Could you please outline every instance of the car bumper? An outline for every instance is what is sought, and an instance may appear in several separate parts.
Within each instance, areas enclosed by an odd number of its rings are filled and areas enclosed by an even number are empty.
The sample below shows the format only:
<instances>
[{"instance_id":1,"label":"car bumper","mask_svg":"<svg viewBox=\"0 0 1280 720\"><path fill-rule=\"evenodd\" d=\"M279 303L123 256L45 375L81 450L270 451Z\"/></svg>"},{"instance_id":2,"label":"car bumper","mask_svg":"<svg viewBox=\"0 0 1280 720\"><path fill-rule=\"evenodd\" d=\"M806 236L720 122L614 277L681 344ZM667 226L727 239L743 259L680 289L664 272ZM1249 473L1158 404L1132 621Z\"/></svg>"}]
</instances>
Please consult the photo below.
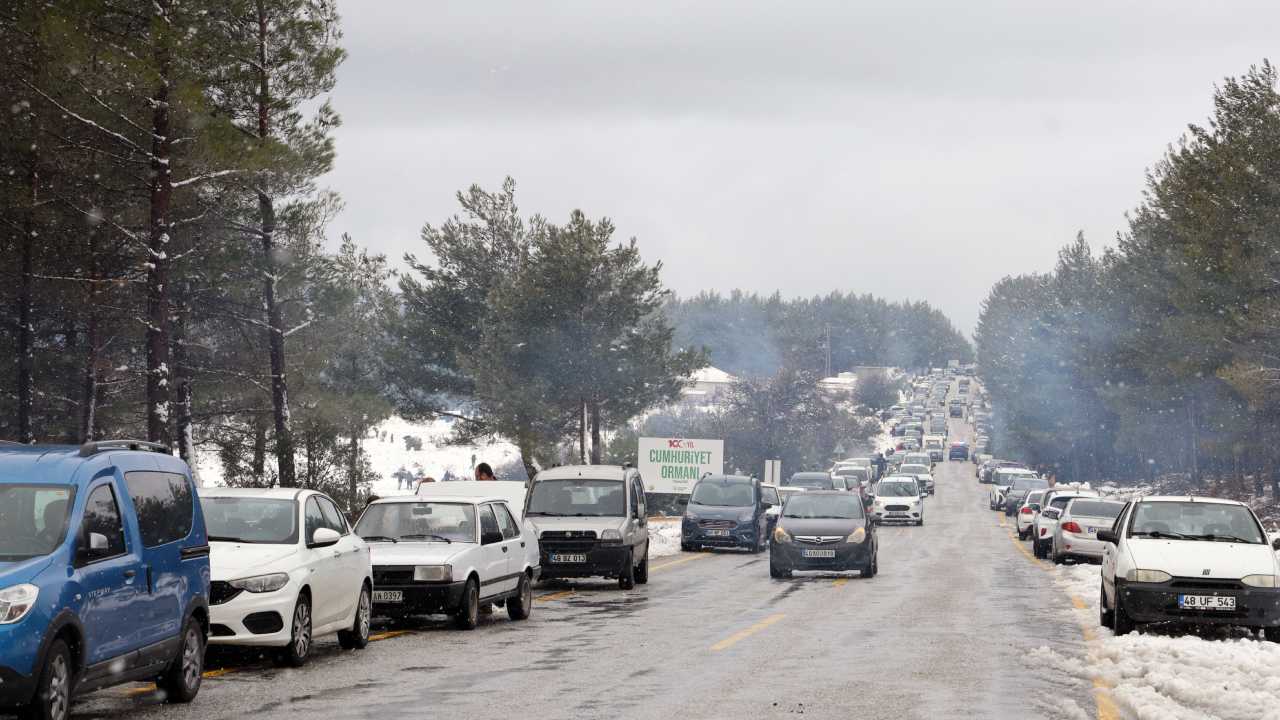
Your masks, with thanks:
<instances>
[{"instance_id":1,"label":"car bumper","mask_svg":"<svg viewBox=\"0 0 1280 720\"><path fill-rule=\"evenodd\" d=\"M871 562L871 543L867 541L856 544L844 542L822 545L811 545L794 542L783 544L771 544L770 561L774 566L796 570L818 570L841 571L868 568ZM805 557L805 550L834 550L834 557L825 558Z\"/></svg>"},{"instance_id":2,"label":"car bumper","mask_svg":"<svg viewBox=\"0 0 1280 720\"><path fill-rule=\"evenodd\" d=\"M596 544L588 548L559 549L543 546L541 550L541 575L543 579L582 577L596 577L615 578L619 576L631 550L631 546L623 544ZM561 554L582 554L586 556L586 562L553 562L552 556Z\"/></svg>"},{"instance_id":3,"label":"car bumper","mask_svg":"<svg viewBox=\"0 0 1280 720\"><path fill-rule=\"evenodd\" d=\"M1181 622L1197 624L1234 625L1257 627L1280 627L1280 588L1252 588L1242 585L1233 588L1213 587L1198 587L1184 579L1161 583L1132 583L1117 579L1116 592L1122 600L1125 612L1137 623L1165 622ZM1236 597L1235 611L1185 610L1178 607L1178 595L1228 595Z\"/></svg>"},{"instance_id":4,"label":"car bumper","mask_svg":"<svg viewBox=\"0 0 1280 720\"><path fill-rule=\"evenodd\" d=\"M446 614L454 612L461 606L462 598L466 585L466 580L444 583L421 583L382 585L375 587L374 594L373 609L376 614ZM400 592L402 599L398 601L377 600L381 592Z\"/></svg>"},{"instance_id":5,"label":"car bumper","mask_svg":"<svg viewBox=\"0 0 1280 720\"><path fill-rule=\"evenodd\" d=\"M1028 532L1032 526L1032 520L1028 519L1024 521L1021 513L1017 513L1016 528L1020 534Z\"/></svg>"},{"instance_id":6,"label":"car bumper","mask_svg":"<svg viewBox=\"0 0 1280 720\"><path fill-rule=\"evenodd\" d=\"M10 709L26 705L33 699L36 680L33 675L25 675L15 669L5 666L0 666L0 708Z\"/></svg>"},{"instance_id":7,"label":"car bumper","mask_svg":"<svg viewBox=\"0 0 1280 720\"><path fill-rule=\"evenodd\" d=\"M1063 532L1059 538L1059 555L1099 560L1103 557L1106 544L1089 535L1080 535Z\"/></svg>"},{"instance_id":8,"label":"car bumper","mask_svg":"<svg viewBox=\"0 0 1280 720\"><path fill-rule=\"evenodd\" d=\"M703 528L695 524L686 523L682 527L682 542L687 544L714 547L753 547L757 542L757 533L755 527L749 524L739 524L732 528L723 528L728 531L728 535L712 535L709 531L719 528Z\"/></svg>"},{"instance_id":9,"label":"car bumper","mask_svg":"<svg viewBox=\"0 0 1280 720\"><path fill-rule=\"evenodd\" d=\"M278 647L287 646L291 639L291 619L297 602L298 588L291 582L276 592L264 593L241 592L223 603L210 605L209 612L210 622L209 645L263 646Z\"/></svg>"},{"instance_id":10,"label":"car bumper","mask_svg":"<svg viewBox=\"0 0 1280 720\"><path fill-rule=\"evenodd\" d=\"M16 624L0 625L0 707L11 708L28 703L33 698L41 652L42 641L45 635L47 620L39 616L34 610Z\"/></svg>"},{"instance_id":11,"label":"car bumper","mask_svg":"<svg viewBox=\"0 0 1280 720\"><path fill-rule=\"evenodd\" d=\"M923 508L918 506L906 511L887 511L877 508L873 508L871 512L872 519L877 523L883 524L896 523L911 523L918 522L923 516Z\"/></svg>"}]
</instances>

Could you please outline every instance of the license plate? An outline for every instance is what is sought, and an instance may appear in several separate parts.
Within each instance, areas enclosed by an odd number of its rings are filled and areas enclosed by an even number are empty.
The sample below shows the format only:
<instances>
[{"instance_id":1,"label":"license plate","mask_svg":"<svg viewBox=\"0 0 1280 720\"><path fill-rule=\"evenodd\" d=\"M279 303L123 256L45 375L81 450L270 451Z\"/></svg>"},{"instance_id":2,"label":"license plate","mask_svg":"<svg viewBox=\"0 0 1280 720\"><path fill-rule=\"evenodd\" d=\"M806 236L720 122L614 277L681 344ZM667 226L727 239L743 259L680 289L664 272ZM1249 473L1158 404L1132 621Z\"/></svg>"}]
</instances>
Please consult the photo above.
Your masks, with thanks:
<instances>
[{"instance_id":1,"label":"license plate","mask_svg":"<svg viewBox=\"0 0 1280 720\"><path fill-rule=\"evenodd\" d=\"M1212 595L1178 595L1179 609L1198 610L1219 610L1232 611L1236 609L1236 598L1232 596Z\"/></svg>"},{"instance_id":2,"label":"license plate","mask_svg":"<svg viewBox=\"0 0 1280 720\"><path fill-rule=\"evenodd\" d=\"M1097 531L1097 528L1093 527L1089 527L1088 529L1088 533L1092 535L1095 535Z\"/></svg>"},{"instance_id":3,"label":"license plate","mask_svg":"<svg viewBox=\"0 0 1280 720\"><path fill-rule=\"evenodd\" d=\"M705 531L706 536L719 537L726 537L730 535L730 531L726 529L709 529Z\"/></svg>"},{"instance_id":4,"label":"license plate","mask_svg":"<svg viewBox=\"0 0 1280 720\"><path fill-rule=\"evenodd\" d=\"M403 602L403 591L373 591L373 602L390 603L398 603Z\"/></svg>"},{"instance_id":5,"label":"license plate","mask_svg":"<svg viewBox=\"0 0 1280 720\"><path fill-rule=\"evenodd\" d=\"M804 557L811 558L835 558L835 549L805 549L803 552Z\"/></svg>"},{"instance_id":6,"label":"license plate","mask_svg":"<svg viewBox=\"0 0 1280 720\"><path fill-rule=\"evenodd\" d=\"M551 554L550 559L552 563L576 563L581 564L587 562L587 554Z\"/></svg>"}]
</instances>

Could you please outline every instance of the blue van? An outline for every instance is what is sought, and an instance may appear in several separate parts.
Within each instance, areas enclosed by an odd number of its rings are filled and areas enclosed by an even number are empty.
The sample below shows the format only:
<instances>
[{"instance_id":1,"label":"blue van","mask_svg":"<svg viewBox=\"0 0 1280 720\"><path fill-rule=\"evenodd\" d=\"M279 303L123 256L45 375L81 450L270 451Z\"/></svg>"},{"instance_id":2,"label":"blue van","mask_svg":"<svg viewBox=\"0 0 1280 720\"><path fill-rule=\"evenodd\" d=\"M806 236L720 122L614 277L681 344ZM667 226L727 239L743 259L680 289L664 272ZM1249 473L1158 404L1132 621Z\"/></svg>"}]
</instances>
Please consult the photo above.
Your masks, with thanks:
<instances>
[{"instance_id":1,"label":"blue van","mask_svg":"<svg viewBox=\"0 0 1280 720\"><path fill-rule=\"evenodd\" d=\"M204 520L189 467L162 447L136 441L104 441L78 446L28 446L0 443L0 707L43 720L67 720L74 695L130 681L154 680L170 702L190 702L201 686L208 623L209 551Z\"/></svg>"}]
</instances>

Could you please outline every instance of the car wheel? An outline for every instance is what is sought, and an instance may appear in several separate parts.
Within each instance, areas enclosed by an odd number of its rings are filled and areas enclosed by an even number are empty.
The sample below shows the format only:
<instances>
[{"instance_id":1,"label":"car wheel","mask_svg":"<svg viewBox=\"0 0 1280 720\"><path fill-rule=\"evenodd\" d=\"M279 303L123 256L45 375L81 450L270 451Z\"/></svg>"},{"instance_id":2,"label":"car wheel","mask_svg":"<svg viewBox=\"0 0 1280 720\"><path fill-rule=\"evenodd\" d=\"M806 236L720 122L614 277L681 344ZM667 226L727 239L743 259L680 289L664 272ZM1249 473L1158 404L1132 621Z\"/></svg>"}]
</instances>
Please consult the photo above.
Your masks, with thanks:
<instances>
[{"instance_id":1,"label":"car wheel","mask_svg":"<svg viewBox=\"0 0 1280 720\"><path fill-rule=\"evenodd\" d=\"M1113 628L1114 620L1114 615L1111 611L1107 609L1105 592L1105 588L1100 584L1099 613L1099 621L1101 626L1108 628Z\"/></svg>"},{"instance_id":2,"label":"car wheel","mask_svg":"<svg viewBox=\"0 0 1280 720\"><path fill-rule=\"evenodd\" d=\"M1056 541L1051 541L1049 555L1054 564L1059 565L1065 564L1066 556L1058 552Z\"/></svg>"},{"instance_id":3,"label":"car wheel","mask_svg":"<svg viewBox=\"0 0 1280 720\"><path fill-rule=\"evenodd\" d=\"M70 652L64 641L57 639L50 644L43 667L39 676L36 694L31 704L24 708L22 715L26 720L68 720L73 692L74 672Z\"/></svg>"},{"instance_id":4,"label":"car wheel","mask_svg":"<svg viewBox=\"0 0 1280 720\"><path fill-rule=\"evenodd\" d=\"M693 552L695 549L693 545L689 543L681 541L681 552Z\"/></svg>"},{"instance_id":5,"label":"car wheel","mask_svg":"<svg viewBox=\"0 0 1280 720\"><path fill-rule=\"evenodd\" d=\"M478 626L480 613L479 604L479 586L475 577L468 579L464 588L459 608L454 615L454 623L457 628L465 630L473 630Z\"/></svg>"},{"instance_id":6,"label":"car wheel","mask_svg":"<svg viewBox=\"0 0 1280 720\"><path fill-rule=\"evenodd\" d=\"M1263 627L1263 637L1269 642L1276 643L1280 643L1280 627Z\"/></svg>"},{"instance_id":7,"label":"car wheel","mask_svg":"<svg viewBox=\"0 0 1280 720\"><path fill-rule=\"evenodd\" d=\"M1113 611L1113 621L1112 628L1116 636L1122 636L1131 633L1137 626L1124 609L1122 597L1117 588L1115 595L1115 605Z\"/></svg>"},{"instance_id":8,"label":"car wheel","mask_svg":"<svg viewBox=\"0 0 1280 720\"><path fill-rule=\"evenodd\" d=\"M777 565L771 556L769 564L770 576L775 579L786 579L792 577L792 570L789 568L784 568Z\"/></svg>"},{"instance_id":9,"label":"car wheel","mask_svg":"<svg viewBox=\"0 0 1280 720\"><path fill-rule=\"evenodd\" d=\"M164 674L157 681L157 685L165 694L165 702L183 704L192 702L197 695L202 684L205 650L205 637L203 628L195 618L190 618L184 628L178 653Z\"/></svg>"},{"instance_id":10,"label":"car wheel","mask_svg":"<svg viewBox=\"0 0 1280 720\"><path fill-rule=\"evenodd\" d=\"M506 608L510 619L514 621L526 620L530 616L533 602L532 595L532 584L527 573L520 576L516 596L506 601Z\"/></svg>"},{"instance_id":11,"label":"car wheel","mask_svg":"<svg viewBox=\"0 0 1280 720\"><path fill-rule=\"evenodd\" d=\"M371 592L368 585L362 584L352 628L348 630L339 631L338 636L339 645L344 649L362 649L368 646L371 622Z\"/></svg>"},{"instance_id":12,"label":"car wheel","mask_svg":"<svg viewBox=\"0 0 1280 720\"><path fill-rule=\"evenodd\" d=\"M276 658L280 664L292 667L302 667L308 661L312 645L312 620L311 605L308 594L300 594L296 602L291 624L291 638L288 646L281 650Z\"/></svg>"},{"instance_id":13,"label":"car wheel","mask_svg":"<svg viewBox=\"0 0 1280 720\"><path fill-rule=\"evenodd\" d=\"M861 570L860 574L862 578L873 578L877 573L878 569L877 564L878 560L874 553L866 568Z\"/></svg>"},{"instance_id":14,"label":"car wheel","mask_svg":"<svg viewBox=\"0 0 1280 720\"><path fill-rule=\"evenodd\" d=\"M648 548L646 545L645 556L636 570L635 575L635 582L638 584L648 584L649 567Z\"/></svg>"},{"instance_id":15,"label":"car wheel","mask_svg":"<svg viewBox=\"0 0 1280 720\"><path fill-rule=\"evenodd\" d=\"M624 591L633 589L635 585L635 567L632 553L629 552L624 560L622 569L618 580L619 588Z\"/></svg>"}]
</instances>

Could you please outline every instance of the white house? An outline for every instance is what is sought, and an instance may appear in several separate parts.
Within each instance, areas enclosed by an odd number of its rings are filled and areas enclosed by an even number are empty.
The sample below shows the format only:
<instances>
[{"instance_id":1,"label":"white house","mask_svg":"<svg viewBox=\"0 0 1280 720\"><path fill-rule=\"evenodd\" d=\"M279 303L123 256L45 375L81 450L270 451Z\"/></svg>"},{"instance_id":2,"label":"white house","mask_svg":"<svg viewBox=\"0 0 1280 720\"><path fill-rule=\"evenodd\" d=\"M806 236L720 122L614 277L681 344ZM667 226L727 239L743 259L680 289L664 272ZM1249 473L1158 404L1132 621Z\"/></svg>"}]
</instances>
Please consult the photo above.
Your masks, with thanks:
<instances>
[{"instance_id":1,"label":"white house","mask_svg":"<svg viewBox=\"0 0 1280 720\"><path fill-rule=\"evenodd\" d=\"M686 405L693 406L706 406L720 404L724 399L733 384L739 379L715 367L706 367L693 373L690 383L683 389L681 402Z\"/></svg>"}]
</instances>

